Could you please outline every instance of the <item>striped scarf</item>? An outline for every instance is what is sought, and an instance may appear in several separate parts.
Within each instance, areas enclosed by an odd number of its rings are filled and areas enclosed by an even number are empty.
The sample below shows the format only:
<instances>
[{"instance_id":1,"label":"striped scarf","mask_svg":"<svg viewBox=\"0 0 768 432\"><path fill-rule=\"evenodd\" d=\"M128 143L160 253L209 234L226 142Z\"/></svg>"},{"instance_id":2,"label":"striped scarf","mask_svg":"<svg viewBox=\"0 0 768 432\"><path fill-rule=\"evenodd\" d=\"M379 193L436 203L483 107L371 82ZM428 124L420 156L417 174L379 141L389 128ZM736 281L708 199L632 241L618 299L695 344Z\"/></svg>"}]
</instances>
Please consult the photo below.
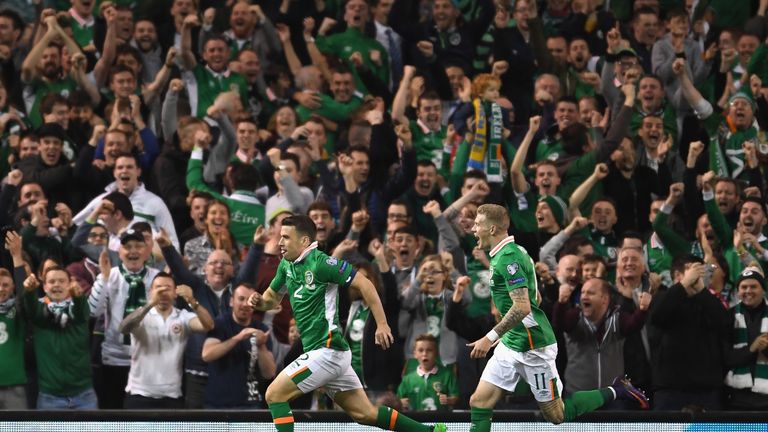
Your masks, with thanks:
<instances>
[{"instance_id":1,"label":"striped scarf","mask_svg":"<svg viewBox=\"0 0 768 432\"><path fill-rule=\"evenodd\" d=\"M51 323L65 329L74 315L73 308L74 304L72 300L68 299L58 302L54 302L47 296L39 299L39 302L45 305L43 312L44 317Z\"/></svg>"},{"instance_id":2,"label":"striped scarf","mask_svg":"<svg viewBox=\"0 0 768 432\"><path fill-rule=\"evenodd\" d=\"M752 392L766 394L768 394L768 358L761 352L759 352L753 375L750 366L738 367L730 370L726 376L725 383L730 387L736 389L744 389L751 388ZM735 314L734 327L735 334L734 349L740 349L748 346L748 334L745 317L742 311L742 304L741 302L734 307ZM768 332L768 301L764 300L767 306L764 309L760 325L760 333L764 333Z\"/></svg>"},{"instance_id":3,"label":"striped scarf","mask_svg":"<svg viewBox=\"0 0 768 432\"><path fill-rule=\"evenodd\" d=\"M474 136L467 165L467 170L477 169L485 172L489 183L503 183L503 175L501 168L501 148L503 136L503 123L501 107L495 103L482 102L479 98L473 101L475 116L475 127ZM490 110L490 122L487 116Z\"/></svg>"}]
</instances>

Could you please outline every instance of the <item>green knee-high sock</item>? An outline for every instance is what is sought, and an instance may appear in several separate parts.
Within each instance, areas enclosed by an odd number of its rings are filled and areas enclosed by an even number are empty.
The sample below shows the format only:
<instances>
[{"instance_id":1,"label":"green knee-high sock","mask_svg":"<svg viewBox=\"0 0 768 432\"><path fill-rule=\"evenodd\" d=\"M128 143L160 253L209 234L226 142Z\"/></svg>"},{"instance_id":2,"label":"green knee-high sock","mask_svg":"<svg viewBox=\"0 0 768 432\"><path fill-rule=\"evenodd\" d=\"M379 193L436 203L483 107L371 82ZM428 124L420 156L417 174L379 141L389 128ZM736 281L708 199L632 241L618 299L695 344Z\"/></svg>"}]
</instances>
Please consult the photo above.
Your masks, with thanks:
<instances>
[{"instance_id":1,"label":"green knee-high sock","mask_svg":"<svg viewBox=\"0 0 768 432\"><path fill-rule=\"evenodd\" d=\"M294 418L292 412L288 403L284 402L276 402L268 405L270 411L273 418L273 422L278 432L294 432Z\"/></svg>"},{"instance_id":2,"label":"green knee-high sock","mask_svg":"<svg viewBox=\"0 0 768 432\"><path fill-rule=\"evenodd\" d=\"M427 426L415 421L393 409L385 406L380 406L378 409L378 413L376 422L376 426L382 429L403 432L429 432L432 430L430 426Z\"/></svg>"},{"instance_id":3,"label":"green knee-high sock","mask_svg":"<svg viewBox=\"0 0 768 432\"><path fill-rule=\"evenodd\" d=\"M568 398L564 400L564 419L566 422L571 421L577 417L588 412L594 411L602 406L607 402L614 400L614 394L609 387L597 390L583 391L576 392Z\"/></svg>"},{"instance_id":4,"label":"green knee-high sock","mask_svg":"<svg viewBox=\"0 0 768 432\"><path fill-rule=\"evenodd\" d=\"M490 432L491 428L491 422L493 410L492 409L471 407L471 425L470 432Z\"/></svg>"}]
</instances>

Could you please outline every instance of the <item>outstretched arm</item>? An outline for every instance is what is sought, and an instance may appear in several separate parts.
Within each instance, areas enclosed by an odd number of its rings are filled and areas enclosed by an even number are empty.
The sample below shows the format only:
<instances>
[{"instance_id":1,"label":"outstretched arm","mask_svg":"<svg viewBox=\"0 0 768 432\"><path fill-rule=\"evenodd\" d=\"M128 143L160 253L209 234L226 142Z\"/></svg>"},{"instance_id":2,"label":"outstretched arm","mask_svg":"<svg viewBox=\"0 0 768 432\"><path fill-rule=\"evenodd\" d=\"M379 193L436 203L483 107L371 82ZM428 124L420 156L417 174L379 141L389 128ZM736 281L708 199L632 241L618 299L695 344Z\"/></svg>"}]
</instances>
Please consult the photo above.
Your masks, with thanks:
<instances>
[{"instance_id":1,"label":"outstretched arm","mask_svg":"<svg viewBox=\"0 0 768 432\"><path fill-rule=\"evenodd\" d=\"M672 68L673 71L677 76L680 82L680 87L684 97L688 103L694 110L699 118L703 120L709 117L713 112L713 107L701 94L694 84L688 72L684 59L675 59Z\"/></svg>"},{"instance_id":2,"label":"outstretched arm","mask_svg":"<svg viewBox=\"0 0 768 432\"><path fill-rule=\"evenodd\" d=\"M599 163L595 167L593 174L589 177L580 185L576 189L572 194L569 200L569 216L572 218L580 215L579 207L586 197L587 195L597 183L599 181L606 177L608 173L608 169L607 165L603 163Z\"/></svg>"},{"instance_id":3,"label":"outstretched arm","mask_svg":"<svg viewBox=\"0 0 768 432\"><path fill-rule=\"evenodd\" d=\"M402 124L409 122L405 116L405 112L411 80L412 80L416 71L415 67L407 64L404 68L404 73L393 101L392 108L392 119Z\"/></svg>"},{"instance_id":4,"label":"outstretched arm","mask_svg":"<svg viewBox=\"0 0 768 432\"><path fill-rule=\"evenodd\" d=\"M513 189L516 193L521 194L527 192L527 183L523 174L522 170L530 145L540 126L541 116L535 116L530 118L528 131L522 141L510 167L510 177Z\"/></svg>"}]
</instances>

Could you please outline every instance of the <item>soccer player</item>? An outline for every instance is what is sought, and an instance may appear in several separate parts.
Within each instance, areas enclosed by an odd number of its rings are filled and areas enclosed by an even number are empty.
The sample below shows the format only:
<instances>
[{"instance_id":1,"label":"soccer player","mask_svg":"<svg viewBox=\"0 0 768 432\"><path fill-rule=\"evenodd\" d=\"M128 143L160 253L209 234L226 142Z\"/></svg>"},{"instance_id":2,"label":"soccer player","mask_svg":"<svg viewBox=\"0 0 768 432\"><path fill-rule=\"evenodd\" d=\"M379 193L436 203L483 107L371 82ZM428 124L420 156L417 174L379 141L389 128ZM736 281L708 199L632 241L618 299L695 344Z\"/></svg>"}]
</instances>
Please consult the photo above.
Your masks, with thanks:
<instances>
[{"instance_id":1,"label":"soccer player","mask_svg":"<svg viewBox=\"0 0 768 432\"><path fill-rule=\"evenodd\" d=\"M596 410L603 405L618 398L635 401L644 409L648 409L648 399L626 379L616 378L611 386L597 390L575 392L563 402L560 398L562 387L555 364L557 353L556 339L550 323L539 306L541 299L537 286L537 281L533 261L524 249L515 243L513 237L507 235L510 222L506 209L498 205L486 204L478 208L473 231L480 248L486 250L490 249L491 267L490 283L493 300L502 316L500 322L482 338L470 344L472 358L484 358L492 346L498 345L484 370L477 388L470 399L472 432L489 432L491 428L492 409L506 391L513 391L521 379L528 383L545 419L555 424L571 420L584 413Z\"/></svg>"},{"instance_id":2,"label":"soccer player","mask_svg":"<svg viewBox=\"0 0 768 432\"><path fill-rule=\"evenodd\" d=\"M279 304L284 294L288 294L305 352L278 375L266 391L266 398L277 432L294 432L294 421L289 402L322 386L338 405L358 423L395 431L412 432L446 432L445 424L425 426L387 407L374 407L368 399L356 374L351 366L351 352L339 325L338 310L338 290L353 287L359 290L370 309L376 323L375 342L386 349L394 342L380 300L373 284L346 262L327 255L317 249L316 228L309 216L297 215L283 220L278 244L283 258L280 262L275 277L264 294L254 293L249 300L255 309L267 311Z\"/></svg>"}]
</instances>

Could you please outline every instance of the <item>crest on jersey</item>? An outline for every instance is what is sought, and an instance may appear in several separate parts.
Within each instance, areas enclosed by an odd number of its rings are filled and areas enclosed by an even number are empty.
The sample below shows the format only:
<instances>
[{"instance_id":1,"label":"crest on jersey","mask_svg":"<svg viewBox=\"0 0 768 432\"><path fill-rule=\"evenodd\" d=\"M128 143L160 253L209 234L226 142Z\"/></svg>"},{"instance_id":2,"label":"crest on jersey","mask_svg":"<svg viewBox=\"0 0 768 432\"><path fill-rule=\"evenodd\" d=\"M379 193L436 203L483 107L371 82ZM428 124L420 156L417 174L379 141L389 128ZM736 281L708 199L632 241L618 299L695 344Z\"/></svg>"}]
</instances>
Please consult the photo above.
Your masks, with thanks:
<instances>
[{"instance_id":1,"label":"crest on jersey","mask_svg":"<svg viewBox=\"0 0 768 432\"><path fill-rule=\"evenodd\" d=\"M308 270L307 270L304 275L305 277L305 282L307 286L312 286L314 282L314 276L312 272Z\"/></svg>"},{"instance_id":2,"label":"crest on jersey","mask_svg":"<svg viewBox=\"0 0 768 432\"><path fill-rule=\"evenodd\" d=\"M338 262L337 258L333 257L330 257L326 259L326 264L331 266L335 266L339 263Z\"/></svg>"},{"instance_id":3,"label":"crest on jersey","mask_svg":"<svg viewBox=\"0 0 768 432\"><path fill-rule=\"evenodd\" d=\"M507 265L506 269L510 275L514 275L517 271L519 269L519 265L517 263L513 263L508 265Z\"/></svg>"}]
</instances>

